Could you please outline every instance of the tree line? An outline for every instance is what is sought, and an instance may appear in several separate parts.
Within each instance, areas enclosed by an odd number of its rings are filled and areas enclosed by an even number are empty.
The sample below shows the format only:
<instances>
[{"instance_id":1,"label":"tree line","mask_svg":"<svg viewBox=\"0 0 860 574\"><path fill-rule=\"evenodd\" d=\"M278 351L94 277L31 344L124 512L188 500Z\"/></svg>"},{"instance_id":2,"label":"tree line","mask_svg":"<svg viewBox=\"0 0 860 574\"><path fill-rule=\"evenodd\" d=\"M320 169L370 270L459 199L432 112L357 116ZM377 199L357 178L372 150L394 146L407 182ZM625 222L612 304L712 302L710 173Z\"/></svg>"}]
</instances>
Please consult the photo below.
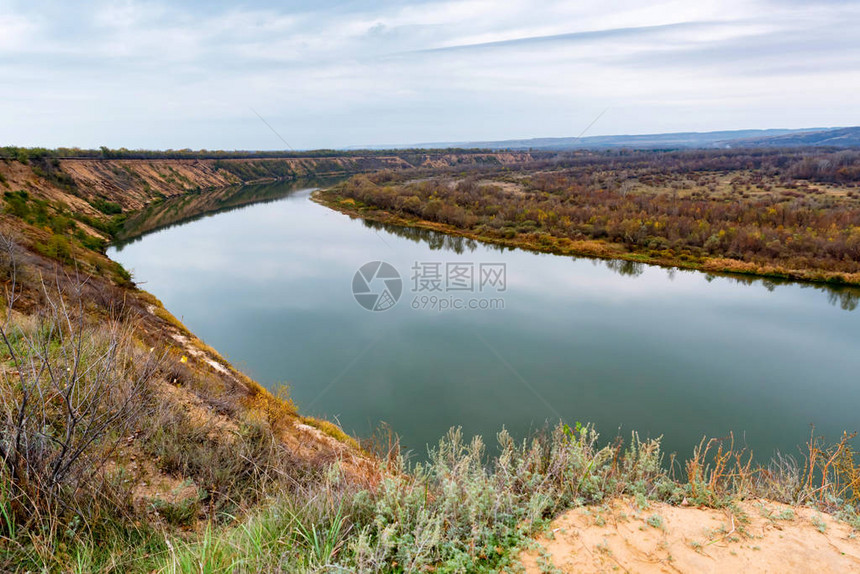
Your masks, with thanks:
<instances>
[{"instance_id":1,"label":"tree line","mask_svg":"<svg viewBox=\"0 0 860 574\"><path fill-rule=\"evenodd\" d=\"M515 174L504 172L441 176L410 180L410 174L390 172L355 176L336 191L367 206L464 229L483 237L516 240L551 247L565 241L599 240L623 246L627 252L642 253L653 258L696 261L719 257L765 266L851 274L860 272L860 191L855 191L859 152L790 153L782 155L757 150L738 152L607 153L575 155L549 165L532 165ZM731 186L712 190L691 184L701 179L711 186L714 171ZM824 190L812 181L848 180L834 189ZM692 180L680 175L693 172Z\"/></svg>"}]
</instances>

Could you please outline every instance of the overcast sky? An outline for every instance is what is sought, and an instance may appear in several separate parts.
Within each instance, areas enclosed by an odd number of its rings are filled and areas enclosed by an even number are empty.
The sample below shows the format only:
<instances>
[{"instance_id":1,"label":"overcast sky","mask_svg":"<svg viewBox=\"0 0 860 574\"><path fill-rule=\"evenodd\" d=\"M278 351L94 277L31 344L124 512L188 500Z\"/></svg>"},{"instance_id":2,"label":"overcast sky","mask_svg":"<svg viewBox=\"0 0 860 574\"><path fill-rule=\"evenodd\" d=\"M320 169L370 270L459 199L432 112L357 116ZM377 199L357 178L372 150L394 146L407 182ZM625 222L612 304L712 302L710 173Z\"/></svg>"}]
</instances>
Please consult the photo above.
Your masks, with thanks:
<instances>
[{"instance_id":1,"label":"overcast sky","mask_svg":"<svg viewBox=\"0 0 860 574\"><path fill-rule=\"evenodd\" d=\"M0 145L154 148L285 149L284 143L257 117L258 112L294 149L577 135L605 110L588 135L753 128L860 125L860 2L781 0L685 0L658 2L599 0L313 1L272 2L16 1L0 0Z\"/></svg>"}]
</instances>

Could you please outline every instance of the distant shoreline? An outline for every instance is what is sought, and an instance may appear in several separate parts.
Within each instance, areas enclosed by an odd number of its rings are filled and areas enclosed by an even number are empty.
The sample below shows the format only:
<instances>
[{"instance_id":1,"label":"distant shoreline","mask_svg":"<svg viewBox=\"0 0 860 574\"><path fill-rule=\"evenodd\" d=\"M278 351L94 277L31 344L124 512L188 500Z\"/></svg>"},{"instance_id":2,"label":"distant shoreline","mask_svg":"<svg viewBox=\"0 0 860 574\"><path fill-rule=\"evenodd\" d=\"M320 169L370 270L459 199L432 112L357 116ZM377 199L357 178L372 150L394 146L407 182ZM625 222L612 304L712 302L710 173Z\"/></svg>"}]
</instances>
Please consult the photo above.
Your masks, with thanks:
<instances>
[{"instance_id":1,"label":"distant shoreline","mask_svg":"<svg viewBox=\"0 0 860 574\"><path fill-rule=\"evenodd\" d=\"M544 237L541 243L527 240L521 236L510 238L481 234L450 225L417 218L407 218L384 210L358 206L352 199L340 195L333 189L322 189L311 193L311 199L319 204L352 217L389 224L435 231L497 245L556 255L584 257L608 260L621 260L669 268L676 268L728 275L742 275L766 279L774 279L839 287L860 287L860 275L816 270L795 270L774 266L762 266L734 259L714 257L701 262L668 257L655 257L642 253L620 251L619 245L599 240L562 241L566 238Z\"/></svg>"}]
</instances>

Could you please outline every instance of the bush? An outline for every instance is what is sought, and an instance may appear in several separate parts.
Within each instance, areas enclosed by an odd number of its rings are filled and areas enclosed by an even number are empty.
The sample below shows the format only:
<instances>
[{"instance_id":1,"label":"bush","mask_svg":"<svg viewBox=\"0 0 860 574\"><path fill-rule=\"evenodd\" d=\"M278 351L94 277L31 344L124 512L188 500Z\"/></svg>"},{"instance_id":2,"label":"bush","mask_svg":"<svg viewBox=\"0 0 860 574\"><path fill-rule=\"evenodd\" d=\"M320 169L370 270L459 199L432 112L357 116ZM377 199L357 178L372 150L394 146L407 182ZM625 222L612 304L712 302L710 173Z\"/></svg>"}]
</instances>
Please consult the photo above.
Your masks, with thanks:
<instances>
[{"instance_id":1,"label":"bush","mask_svg":"<svg viewBox=\"0 0 860 574\"><path fill-rule=\"evenodd\" d=\"M18 193L5 192L4 196L6 203L6 212L22 219L27 219L30 215L30 209L27 204L28 196L27 192L23 191L16 192Z\"/></svg>"},{"instance_id":2,"label":"bush","mask_svg":"<svg viewBox=\"0 0 860 574\"><path fill-rule=\"evenodd\" d=\"M120 213L123 211L121 206L116 203L108 201L102 198L96 198L90 202L92 206L101 212L107 215L115 215Z\"/></svg>"},{"instance_id":3,"label":"bush","mask_svg":"<svg viewBox=\"0 0 860 574\"><path fill-rule=\"evenodd\" d=\"M88 520L105 512L112 514L124 507L123 491L116 486L103 490L107 476L102 473L117 442L137 421L154 369L153 356L143 356L135 349L129 332L118 325L91 328L55 301L50 314L35 319L30 323L0 327L3 360L13 368L0 376L0 394L4 399L0 408L0 459L8 530L11 524L32 527L35 520L40 528L82 518Z\"/></svg>"},{"instance_id":4,"label":"bush","mask_svg":"<svg viewBox=\"0 0 860 574\"><path fill-rule=\"evenodd\" d=\"M69 264L72 260L72 252L70 244L67 238L62 235L54 234L45 242L36 242L35 247L38 252L47 257L58 260Z\"/></svg>"}]
</instances>

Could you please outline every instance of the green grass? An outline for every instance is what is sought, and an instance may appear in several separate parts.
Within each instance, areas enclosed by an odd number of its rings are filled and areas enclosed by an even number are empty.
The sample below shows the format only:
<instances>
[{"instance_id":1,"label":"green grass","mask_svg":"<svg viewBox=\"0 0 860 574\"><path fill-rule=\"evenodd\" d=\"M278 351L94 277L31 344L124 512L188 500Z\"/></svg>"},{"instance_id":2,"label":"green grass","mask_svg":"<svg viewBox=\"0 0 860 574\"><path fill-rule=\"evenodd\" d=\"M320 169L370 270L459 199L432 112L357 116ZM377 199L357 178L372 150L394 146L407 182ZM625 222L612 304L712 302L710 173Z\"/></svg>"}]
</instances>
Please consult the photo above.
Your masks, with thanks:
<instances>
[{"instance_id":1,"label":"green grass","mask_svg":"<svg viewBox=\"0 0 860 574\"><path fill-rule=\"evenodd\" d=\"M664 522L662 517L657 514L653 514L647 518L647 522L651 527L662 530L664 527Z\"/></svg>"}]
</instances>

